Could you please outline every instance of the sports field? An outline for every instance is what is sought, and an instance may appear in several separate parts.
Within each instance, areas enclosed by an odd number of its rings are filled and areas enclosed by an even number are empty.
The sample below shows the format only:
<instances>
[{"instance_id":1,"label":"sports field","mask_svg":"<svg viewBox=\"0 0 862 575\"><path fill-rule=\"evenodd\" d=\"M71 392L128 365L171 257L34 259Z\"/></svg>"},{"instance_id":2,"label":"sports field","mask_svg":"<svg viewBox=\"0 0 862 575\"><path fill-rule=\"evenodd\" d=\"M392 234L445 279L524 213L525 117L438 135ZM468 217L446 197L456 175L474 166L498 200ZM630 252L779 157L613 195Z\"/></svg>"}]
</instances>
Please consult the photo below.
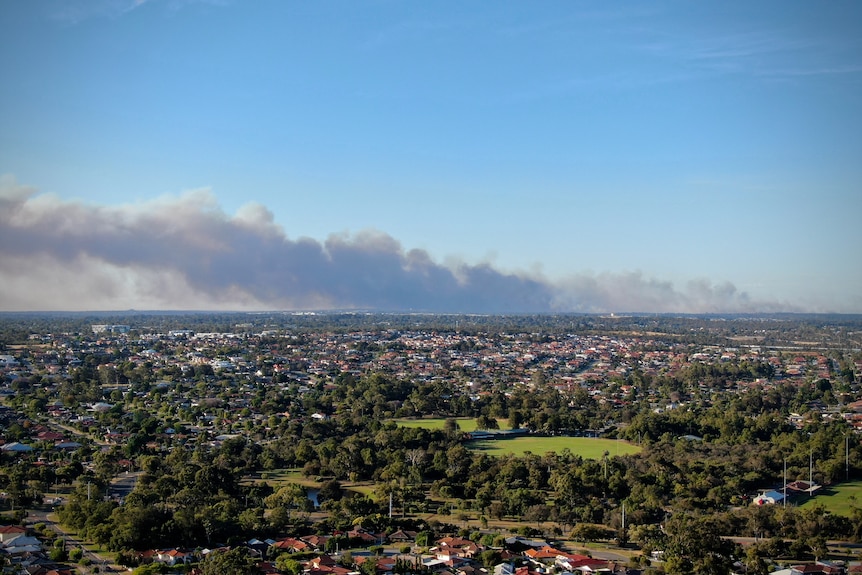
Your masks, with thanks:
<instances>
[{"instance_id":1,"label":"sports field","mask_svg":"<svg viewBox=\"0 0 862 575\"><path fill-rule=\"evenodd\" d=\"M466 445L469 449L486 453L495 456L501 456L511 454L520 456L527 452L539 455L551 452L561 453L566 447L573 453L587 459L601 459L606 451L611 456L639 453L641 447L619 440L578 437L547 437L525 436L509 439L487 440L470 441Z\"/></svg>"},{"instance_id":2,"label":"sports field","mask_svg":"<svg viewBox=\"0 0 862 575\"><path fill-rule=\"evenodd\" d=\"M549 437L522 436L515 438L471 441L465 444L469 449L484 452L494 456L501 456L511 454L520 456L527 452L540 455L553 451L559 453L566 449L587 459L601 459L606 451L611 456L638 453L642 448L627 442L617 440L579 437ZM421 419L399 419L395 421L399 426L430 429L443 429L446 418L423 418ZM476 418L455 418L460 430L467 433L476 431ZM507 420L498 420L499 429L509 429Z\"/></svg>"},{"instance_id":3,"label":"sports field","mask_svg":"<svg viewBox=\"0 0 862 575\"><path fill-rule=\"evenodd\" d=\"M862 481L853 481L835 484L824 488L817 492L816 496L808 499L799 504L799 508L812 507L816 505L820 505L835 515L850 516L851 512L851 505L862 509Z\"/></svg>"},{"instance_id":4,"label":"sports field","mask_svg":"<svg viewBox=\"0 0 862 575\"><path fill-rule=\"evenodd\" d=\"M399 426L415 428L423 428L431 430L436 430L443 429L446 419L444 418L423 418L421 419L399 419L395 420ZM457 423L460 431L465 432L471 432L476 431L476 418L465 418L453 418ZM500 429L508 429L507 420L497 420Z\"/></svg>"}]
</instances>

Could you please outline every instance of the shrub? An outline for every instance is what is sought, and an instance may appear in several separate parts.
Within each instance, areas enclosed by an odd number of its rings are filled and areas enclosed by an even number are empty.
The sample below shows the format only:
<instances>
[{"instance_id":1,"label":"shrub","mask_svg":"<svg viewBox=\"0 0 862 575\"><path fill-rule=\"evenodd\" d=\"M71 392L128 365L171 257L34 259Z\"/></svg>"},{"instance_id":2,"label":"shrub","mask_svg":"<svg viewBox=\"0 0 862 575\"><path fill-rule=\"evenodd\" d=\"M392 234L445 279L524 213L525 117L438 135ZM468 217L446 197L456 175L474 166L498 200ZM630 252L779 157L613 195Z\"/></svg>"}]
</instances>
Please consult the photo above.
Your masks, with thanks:
<instances>
[{"instance_id":1,"label":"shrub","mask_svg":"<svg viewBox=\"0 0 862 575\"><path fill-rule=\"evenodd\" d=\"M50 560L54 562L62 562L66 561L68 557L67 553L65 549L55 547L50 551L49 556Z\"/></svg>"}]
</instances>

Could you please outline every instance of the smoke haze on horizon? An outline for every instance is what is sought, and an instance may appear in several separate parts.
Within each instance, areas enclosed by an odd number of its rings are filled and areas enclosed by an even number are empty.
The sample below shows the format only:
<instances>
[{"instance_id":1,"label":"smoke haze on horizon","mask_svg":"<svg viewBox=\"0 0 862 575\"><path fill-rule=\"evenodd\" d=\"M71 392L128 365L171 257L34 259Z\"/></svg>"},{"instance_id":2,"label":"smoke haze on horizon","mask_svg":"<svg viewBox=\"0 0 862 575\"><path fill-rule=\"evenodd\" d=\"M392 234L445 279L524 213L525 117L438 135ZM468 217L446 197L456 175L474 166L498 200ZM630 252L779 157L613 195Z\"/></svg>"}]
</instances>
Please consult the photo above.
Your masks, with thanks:
<instances>
[{"instance_id":1,"label":"smoke haze on horizon","mask_svg":"<svg viewBox=\"0 0 862 575\"><path fill-rule=\"evenodd\" d=\"M0 310L112 310L123 309L306 310L345 309L382 311L698 313L817 312L862 313L862 113L862 3L840 0L824 5L798 0L765 0L755 3L694 3L677 0L613 4L576 0L405 3L272 0L32 0L0 3L0 186Z\"/></svg>"},{"instance_id":2,"label":"smoke haze on horizon","mask_svg":"<svg viewBox=\"0 0 862 575\"><path fill-rule=\"evenodd\" d=\"M377 230L331 234L323 241L307 238L291 239L265 206L251 203L228 215L210 190L201 189L136 204L98 206L38 193L5 176L0 187L0 273L5 281L0 307L3 311L68 311L133 309L287 310L361 309L365 310L470 313L614 312L657 312L700 313L801 311L799 307L779 302L756 301L726 281L717 283L695 278L682 288L639 271L572 274L562 281L550 281L537 274L504 272L487 263L435 262L425 250L404 248L397 239Z\"/></svg>"}]
</instances>

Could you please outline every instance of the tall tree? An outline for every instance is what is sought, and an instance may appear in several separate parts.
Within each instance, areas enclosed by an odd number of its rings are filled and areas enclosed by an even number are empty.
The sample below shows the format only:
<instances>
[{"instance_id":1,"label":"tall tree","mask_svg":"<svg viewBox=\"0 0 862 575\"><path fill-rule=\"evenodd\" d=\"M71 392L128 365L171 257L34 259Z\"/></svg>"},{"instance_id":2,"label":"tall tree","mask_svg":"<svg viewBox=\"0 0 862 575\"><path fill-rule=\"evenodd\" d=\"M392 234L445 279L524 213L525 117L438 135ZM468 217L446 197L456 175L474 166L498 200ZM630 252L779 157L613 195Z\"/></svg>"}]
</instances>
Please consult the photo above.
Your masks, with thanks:
<instances>
[{"instance_id":1,"label":"tall tree","mask_svg":"<svg viewBox=\"0 0 862 575\"><path fill-rule=\"evenodd\" d=\"M212 552L201 562L200 567L201 575L262 575L262 571L257 567L247 548L243 547L238 547L227 550L217 550Z\"/></svg>"}]
</instances>

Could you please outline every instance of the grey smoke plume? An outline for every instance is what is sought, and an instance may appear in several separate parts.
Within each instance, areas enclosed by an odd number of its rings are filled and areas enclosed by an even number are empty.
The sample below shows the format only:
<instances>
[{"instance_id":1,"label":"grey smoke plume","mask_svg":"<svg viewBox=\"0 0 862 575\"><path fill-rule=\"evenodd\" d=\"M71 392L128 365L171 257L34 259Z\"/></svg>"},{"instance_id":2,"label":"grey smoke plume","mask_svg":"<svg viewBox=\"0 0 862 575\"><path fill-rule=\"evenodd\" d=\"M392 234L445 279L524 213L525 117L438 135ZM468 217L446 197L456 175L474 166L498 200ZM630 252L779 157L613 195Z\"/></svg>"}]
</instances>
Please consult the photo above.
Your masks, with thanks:
<instances>
[{"instance_id":1,"label":"grey smoke plume","mask_svg":"<svg viewBox=\"0 0 862 575\"><path fill-rule=\"evenodd\" d=\"M207 189L133 205L95 206L38 193L5 176L0 183L0 275L3 279L0 310L188 309L354 309L486 313L573 311L612 311L691 312L766 310L729 284L714 286L704 281L693 283L680 293L670 283L649 279L638 273L577 276L556 284L538 277L502 272L487 264L446 266L436 262L424 250L405 250L397 240L381 232L365 231L354 235L334 234L322 242L308 238L290 239L267 208L251 203L232 215L225 213Z\"/></svg>"}]
</instances>

